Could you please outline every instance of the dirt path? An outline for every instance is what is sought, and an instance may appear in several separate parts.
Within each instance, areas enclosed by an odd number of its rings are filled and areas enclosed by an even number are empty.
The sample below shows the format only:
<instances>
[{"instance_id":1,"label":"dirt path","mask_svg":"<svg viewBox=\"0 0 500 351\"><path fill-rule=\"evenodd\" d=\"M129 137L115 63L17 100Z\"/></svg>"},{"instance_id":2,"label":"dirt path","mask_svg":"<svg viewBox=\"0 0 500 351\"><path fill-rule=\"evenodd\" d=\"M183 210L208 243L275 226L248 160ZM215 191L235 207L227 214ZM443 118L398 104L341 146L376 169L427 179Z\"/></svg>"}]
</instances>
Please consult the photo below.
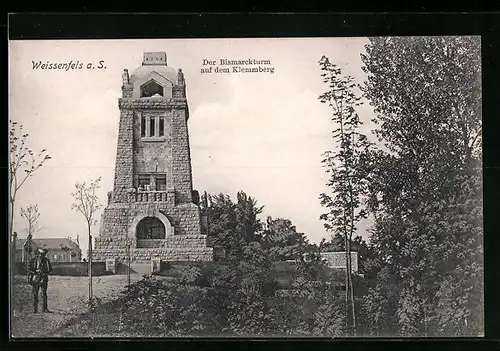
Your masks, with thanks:
<instances>
[{"instance_id":1,"label":"dirt path","mask_svg":"<svg viewBox=\"0 0 500 351\"><path fill-rule=\"evenodd\" d=\"M88 310L88 277L83 277L49 276L48 295L48 309L54 313L41 313L33 314L33 307L31 286L26 283L26 277L16 277L16 283L14 293L14 316L12 322L12 337L39 337L48 336L53 332L59 329L72 319L77 317ZM116 298L125 289L127 282L127 277L123 275L111 276L94 277L93 282L93 294L104 303ZM138 273L131 275L131 282L133 283L143 278ZM39 309L41 310L41 300Z\"/></svg>"}]
</instances>

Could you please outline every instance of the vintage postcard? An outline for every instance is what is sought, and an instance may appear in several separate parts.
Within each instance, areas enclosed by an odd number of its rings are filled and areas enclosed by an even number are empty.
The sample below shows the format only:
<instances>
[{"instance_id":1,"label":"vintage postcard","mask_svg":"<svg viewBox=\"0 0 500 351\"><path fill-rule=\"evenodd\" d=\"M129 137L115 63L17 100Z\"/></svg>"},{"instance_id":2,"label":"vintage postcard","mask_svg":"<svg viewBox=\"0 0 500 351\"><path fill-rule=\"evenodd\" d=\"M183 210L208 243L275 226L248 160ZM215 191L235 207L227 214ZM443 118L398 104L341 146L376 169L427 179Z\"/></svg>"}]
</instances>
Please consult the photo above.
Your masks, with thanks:
<instances>
[{"instance_id":1,"label":"vintage postcard","mask_svg":"<svg viewBox=\"0 0 500 351\"><path fill-rule=\"evenodd\" d=\"M481 99L481 40L476 36L390 37L99 40L13 40L9 42L10 210L10 288L11 335L16 338L45 337L381 337L484 336Z\"/></svg>"}]
</instances>

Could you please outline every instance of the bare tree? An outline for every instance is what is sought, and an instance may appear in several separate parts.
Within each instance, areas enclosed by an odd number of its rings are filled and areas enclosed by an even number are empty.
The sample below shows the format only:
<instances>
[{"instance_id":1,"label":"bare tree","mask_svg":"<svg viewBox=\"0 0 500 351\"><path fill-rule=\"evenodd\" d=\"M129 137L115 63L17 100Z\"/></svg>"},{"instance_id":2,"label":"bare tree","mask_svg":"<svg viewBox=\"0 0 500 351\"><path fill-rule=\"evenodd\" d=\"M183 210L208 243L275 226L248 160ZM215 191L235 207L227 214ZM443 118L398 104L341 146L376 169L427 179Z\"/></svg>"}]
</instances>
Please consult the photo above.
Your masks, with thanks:
<instances>
[{"instance_id":1,"label":"bare tree","mask_svg":"<svg viewBox=\"0 0 500 351\"><path fill-rule=\"evenodd\" d=\"M39 206L35 204L33 205L34 204L30 205L25 208L21 208L21 217L27 220L28 224L25 230L28 236L34 236L32 235L42 229L42 228L39 227L38 219L39 221L40 213L38 207Z\"/></svg>"},{"instance_id":2,"label":"bare tree","mask_svg":"<svg viewBox=\"0 0 500 351\"><path fill-rule=\"evenodd\" d=\"M47 153L46 149L42 149L37 155L26 145L29 134L23 132L23 126L14 121L10 121L10 138L9 142L10 146L10 189L9 204L10 235L12 236L13 232L14 218L14 210L16 195L20 188L25 184L27 180L33 176L34 172L42 166L45 162L51 158Z\"/></svg>"},{"instance_id":3,"label":"bare tree","mask_svg":"<svg viewBox=\"0 0 500 351\"><path fill-rule=\"evenodd\" d=\"M97 223L96 216L96 212L103 206L99 202L98 196L96 194L97 189L101 188L101 176L87 184L87 182L74 184L76 189L72 194L74 201L71 207L74 211L81 213L85 218L87 224L89 241L88 256L89 291L89 305L92 306L92 242L91 227Z\"/></svg>"},{"instance_id":4,"label":"bare tree","mask_svg":"<svg viewBox=\"0 0 500 351\"><path fill-rule=\"evenodd\" d=\"M25 231L27 234L27 240L25 245L27 246L26 253L27 251L26 264L28 265L31 259L32 247L32 238L35 233L42 229L39 225L38 221L40 216L40 213L38 209L38 205L33 204L21 209L21 217L25 219L28 222Z\"/></svg>"}]
</instances>

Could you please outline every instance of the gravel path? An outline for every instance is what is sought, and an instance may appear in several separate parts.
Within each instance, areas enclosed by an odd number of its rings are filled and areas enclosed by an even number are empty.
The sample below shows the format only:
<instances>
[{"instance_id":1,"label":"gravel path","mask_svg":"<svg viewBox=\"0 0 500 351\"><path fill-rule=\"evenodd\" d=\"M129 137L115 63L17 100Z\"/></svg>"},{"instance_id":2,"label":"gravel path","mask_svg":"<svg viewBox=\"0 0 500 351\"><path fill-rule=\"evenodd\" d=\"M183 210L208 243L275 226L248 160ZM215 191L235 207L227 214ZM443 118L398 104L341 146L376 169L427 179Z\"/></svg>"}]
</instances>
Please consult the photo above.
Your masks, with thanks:
<instances>
[{"instance_id":1,"label":"gravel path","mask_svg":"<svg viewBox=\"0 0 500 351\"><path fill-rule=\"evenodd\" d=\"M33 313L31 286L26 283L26 277L18 276L16 280L14 295L14 314L12 322L12 337L42 337L47 336L59 329L72 319L77 317L88 310L88 277L50 276L48 288L48 309L54 313ZM95 297L102 299L103 304L119 296L126 286L127 282L127 276L123 275L93 277L93 293ZM143 277L134 273L131 277L131 283L138 281ZM39 308L41 311L41 300Z\"/></svg>"}]
</instances>

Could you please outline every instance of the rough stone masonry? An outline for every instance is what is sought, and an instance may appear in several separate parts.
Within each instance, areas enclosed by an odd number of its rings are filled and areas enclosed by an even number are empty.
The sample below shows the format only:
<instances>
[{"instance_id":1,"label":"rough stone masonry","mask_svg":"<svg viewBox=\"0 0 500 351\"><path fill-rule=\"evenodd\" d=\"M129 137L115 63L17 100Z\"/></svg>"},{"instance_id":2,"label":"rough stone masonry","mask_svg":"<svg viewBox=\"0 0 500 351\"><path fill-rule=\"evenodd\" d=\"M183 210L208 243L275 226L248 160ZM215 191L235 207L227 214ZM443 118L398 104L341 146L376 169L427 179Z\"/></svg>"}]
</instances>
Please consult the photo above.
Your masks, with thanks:
<instances>
[{"instance_id":1,"label":"rough stone masonry","mask_svg":"<svg viewBox=\"0 0 500 351\"><path fill-rule=\"evenodd\" d=\"M197 192L193 191L191 162L187 121L190 116L186 96L185 80L181 69L176 70L168 66L166 53L160 52L148 52L144 54L143 64L130 74L126 68L122 75L122 97L118 101L120 116L113 192L108 192L108 203L102 215L100 233L96 239L93 254L93 261L105 261L111 259L122 262L128 259L128 248L129 244L131 262L144 263L154 260L173 261L213 261L213 249L206 246L206 236L201 234L200 210L197 201Z\"/></svg>"}]
</instances>

